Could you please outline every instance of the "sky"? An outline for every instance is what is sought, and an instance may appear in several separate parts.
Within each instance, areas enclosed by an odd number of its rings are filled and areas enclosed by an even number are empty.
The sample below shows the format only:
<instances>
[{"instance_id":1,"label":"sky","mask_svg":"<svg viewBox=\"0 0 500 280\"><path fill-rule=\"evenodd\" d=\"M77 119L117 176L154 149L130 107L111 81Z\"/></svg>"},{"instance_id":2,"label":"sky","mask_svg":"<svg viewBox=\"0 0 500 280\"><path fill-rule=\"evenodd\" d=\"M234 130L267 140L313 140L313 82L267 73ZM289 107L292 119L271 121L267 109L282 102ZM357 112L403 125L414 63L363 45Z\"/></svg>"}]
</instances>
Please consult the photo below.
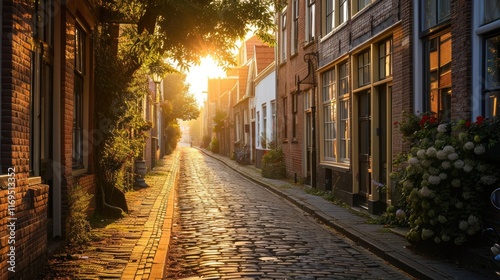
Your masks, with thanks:
<instances>
[{"instance_id":1,"label":"sky","mask_svg":"<svg viewBox=\"0 0 500 280\"><path fill-rule=\"evenodd\" d=\"M203 103L206 97L205 91L207 91L208 78L213 78L224 77L225 73L222 68L218 67L214 61L211 57L208 57L203 59L200 65L196 66L192 66L187 74L186 82L190 85L189 92L195 95L198 102L199 106L203 106Z\"/></svg>"}]
</instances>

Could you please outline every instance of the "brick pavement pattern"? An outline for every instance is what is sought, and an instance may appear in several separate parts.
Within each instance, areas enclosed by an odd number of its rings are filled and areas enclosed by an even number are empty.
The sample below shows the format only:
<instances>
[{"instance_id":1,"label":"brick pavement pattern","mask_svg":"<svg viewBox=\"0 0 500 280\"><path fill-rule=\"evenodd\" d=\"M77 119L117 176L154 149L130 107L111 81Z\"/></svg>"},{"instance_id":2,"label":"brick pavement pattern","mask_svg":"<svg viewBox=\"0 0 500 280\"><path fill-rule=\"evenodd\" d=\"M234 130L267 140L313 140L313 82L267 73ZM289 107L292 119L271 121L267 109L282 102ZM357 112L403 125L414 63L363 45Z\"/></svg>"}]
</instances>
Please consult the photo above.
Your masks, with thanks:
<instances>
[{"instance_id":1,"label":"brick pavement pattern","mask_svg":"<svg viewBox=\"0 0 500 280\"><path fill-rule=\"evenodd\" d=\"M129 280L150 279L161 279L165 261L167 244L160 244L161 237L166 235L165 227L167 203L178 176L179 159L180 153L177 149L172 155L167 156L159 161L156 167L146 177L146 183L150 186L126 193L127 202L129 207L129 212L125 217L115 220L103 227L96 227L91 230L93 238L88 247L68 258L64 254L55 256L50 260L44 273L38 279L125 279Z\"/></svg>"},{"instance_id":2,"label":"brick pavement pattern","mask_svg":"<svg viewBox=\"0 0 500 280\"><path fill-rule=\"evenodd\" d=\"M182 149L181 167L176 206L169 257L166 266L166 279L246 279L409 279L407 275L389 265L359 246L329 229L320 225L307 214L266 189L246 179L214 158L204 156L198 149Z\"/></svg>"}]
</instances>

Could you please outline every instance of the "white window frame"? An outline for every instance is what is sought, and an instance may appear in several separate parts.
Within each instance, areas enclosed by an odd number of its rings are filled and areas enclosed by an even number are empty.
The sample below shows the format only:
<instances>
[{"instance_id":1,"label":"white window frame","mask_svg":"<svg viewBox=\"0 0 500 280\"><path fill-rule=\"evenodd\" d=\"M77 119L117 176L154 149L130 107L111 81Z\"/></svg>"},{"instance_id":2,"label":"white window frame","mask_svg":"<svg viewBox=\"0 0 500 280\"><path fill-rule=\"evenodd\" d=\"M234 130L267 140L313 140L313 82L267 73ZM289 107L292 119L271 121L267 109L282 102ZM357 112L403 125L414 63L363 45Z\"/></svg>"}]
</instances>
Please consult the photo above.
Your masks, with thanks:
<instances>
[{"instance_id":1,"label":"white window frame","mask_svg":"<svg viewBox=\"0 0 500 280\"><path fill-rule=\"evenodd\" d=\"M315 12L315 0L306 0L305 3L306 17L305 40L308 42L313 42L315 39L315 31L316 33L315 26L315 17L316 19Z\"/></svg>"},{"instance_id":2,"label":"white window frame","mask_svg":"<svg viewBox=\"0 0 500 280\"><path fill-rule=\"evenodd\" d=\"M287 8L285 7L282 11L280 15L280 62L282 63L286 62L287 56Z\"/></svg>"}]
</instances>

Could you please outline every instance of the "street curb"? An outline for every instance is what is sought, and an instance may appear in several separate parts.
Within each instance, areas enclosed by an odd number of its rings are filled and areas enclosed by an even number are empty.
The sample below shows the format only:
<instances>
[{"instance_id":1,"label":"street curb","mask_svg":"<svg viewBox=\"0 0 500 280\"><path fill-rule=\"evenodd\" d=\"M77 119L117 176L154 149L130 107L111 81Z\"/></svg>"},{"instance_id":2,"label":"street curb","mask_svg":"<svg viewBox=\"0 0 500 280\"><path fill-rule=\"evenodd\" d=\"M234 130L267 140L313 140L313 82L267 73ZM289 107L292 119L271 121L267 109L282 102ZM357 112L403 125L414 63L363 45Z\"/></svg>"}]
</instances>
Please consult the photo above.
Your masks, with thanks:
<instances>
[{"instance_id":1,"label":"street curb","mask_svg":"<svg viewBox=\"0 0 500 280\"><path fill-rule=\"evenodd\" d=\"M313 206L297 199L287 194L278 188L245 173L233 167L224 160L212 155L201 149L198 149L208 156L217 160L249 180L262 186L290 202L300 209L309 214L323 223L339 232L355 243L373 253L382 259L388 262L392 265L418 279L449 279L454 278L448 275L440 273L412 260L406 254L381 246L379 241L371 238L369 239L365 234L338 220L334 220Z\"/></svg>"}]
</instances>

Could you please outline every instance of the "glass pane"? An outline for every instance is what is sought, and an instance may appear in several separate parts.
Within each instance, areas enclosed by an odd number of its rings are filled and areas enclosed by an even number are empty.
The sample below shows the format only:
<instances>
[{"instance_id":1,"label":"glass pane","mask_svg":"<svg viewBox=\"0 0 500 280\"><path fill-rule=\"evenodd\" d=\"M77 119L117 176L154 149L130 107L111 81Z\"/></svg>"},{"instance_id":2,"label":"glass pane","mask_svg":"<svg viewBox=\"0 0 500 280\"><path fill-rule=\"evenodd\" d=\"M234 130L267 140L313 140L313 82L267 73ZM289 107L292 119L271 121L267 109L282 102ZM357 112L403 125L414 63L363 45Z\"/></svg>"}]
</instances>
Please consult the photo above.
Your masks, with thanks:
<instances>
[{"instance_id":1,"label":"glass pane","mask_svg":"<svg viewBox=\"0 0 500 280\"><path fill-rule=\"evenodd\" d=\"M489 23L496 20L500 19L500 1L488 0L483 0L484 2L484 18L483 23Z\"/></svg>"},{"instance_id":2,"label":"glass pane","mask_svg":"<svg viewBox=\"0 0 500 280\"><path fill-rule=\"evenodd\" d=\"M500 91L496 91L492 92L488 92L485 97L486 109L485 116L489 117L498 116L500 115Z\"/></svg>"},{"instance_id":3,"label":"glass pane","mask_svg":"<svg viewBox=\"0 0 500 280\"><path fill-rule=\"evenodd\" d=\"M431 27L435 25L436 25L437 13L436 9L437 9L436 0L425 0L423 6L424 4L423 13L424 11L423 20L423 30L429 29Z\"/></svg>"},{"instance_id":4,"label":"glass pane","mask_svg":"<svg viewBox=\"0 0 500 280\"><path fill-rule=\"evenodd\" d=\"M499 53L500 49L500 35L486 40L486 54L485 77L486 75L485 88L488 89L494 89L500 87L500 57Z\"/></svg>"},{"instance_id":5,"label":"glass pane","mask_svg":"<svg viewBox=\"0 0 500 280\"><path fill-rule=\"evenodd\" d=\"M450 0L439 0L438 3L439 16L438 21L439 23L450 18L451 8Z\"/></svg>"}]
</instances>

